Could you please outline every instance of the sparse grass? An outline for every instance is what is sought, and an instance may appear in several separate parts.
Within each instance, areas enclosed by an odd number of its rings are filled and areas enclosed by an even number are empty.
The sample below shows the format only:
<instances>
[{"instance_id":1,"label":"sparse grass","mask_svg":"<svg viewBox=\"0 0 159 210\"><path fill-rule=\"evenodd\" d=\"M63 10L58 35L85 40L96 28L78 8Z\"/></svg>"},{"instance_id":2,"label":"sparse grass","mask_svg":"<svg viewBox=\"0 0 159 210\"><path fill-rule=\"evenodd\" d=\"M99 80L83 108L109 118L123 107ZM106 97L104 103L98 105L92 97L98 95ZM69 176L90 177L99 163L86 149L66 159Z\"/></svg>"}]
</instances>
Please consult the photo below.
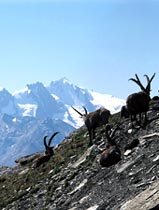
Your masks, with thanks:
<instances>
[{"instance_id":1,"label":"sparse grass","mask_svg":"<svg viewBox=\"0 0 159 210\"><path fill-rule=\"evenodd\" d=\"M61 144L56 150L54 156L47 162L35 169L30 168L28 172L21 174L15 173L5 176L4 175L0 177L0 208L4 208L9 204L24 197L25 199L31 195L33 195L39 191L43 186L48 178L49 180L55 175L60 172L62 168L66 167L71 160L70 157L76 156L74 157L77 159L88 149L89 138L87 134L86 136L87 130L84 126L79 131L72 135L71 140L66 141ZM47 190L46 199L48 203L52 198L53 194L54 196L54 191L57 187L55 183L50 181L51 185L47 184ZM111 116L110 122L113 126L119 119L119 113ZM100 139L104 131L104 126L96 129L96 136ZM90 157L87 164L89 165L94 157ZM68 186L69 180L65 180L65 185ZM72 174L73 177L77 174ZM51 170L51 174L49 173Z\"/></svg>"},{"instance_id":2,"label":"sparse grass","mask_svg":"<svg viewBox=\"0 0 159 210\"><path fill-rule=\"evenodd\" d=\"M110 124L112 124L114 126L118 121L119 123L120 117L120 112L113 114L110 118Z\"/></svg>"},{"instance_id":3,"label":"sparse grass","mask_svg":"<svg viewBox=\"0 0 159 210\"><path fill-rule=\"evenodd\" d=\"M51 176L60 172L61 168L66 166L70 160L70 157L74 155L79 156L86 150L87 146L87 138L83 137L86 130L82 128L81 132L80 132L75 135L73 135L73 139L69 142L64 142L56 151L54 156L46 163L35 169L30 169L27 173L20 175L16 173L9 175L0 177L0 192L1 190L0 199L0 208L3 208L9 204L25 196L27 197L27 195L36 193L40 188L40 184L38 183L42 183L42 180L46 180L49 176L49 172L52 170ZM50 194L48 191L48 194L52 195L54 188L55 190L54 186L47 189L51 191Z\"/></svg>"}]
</instances>

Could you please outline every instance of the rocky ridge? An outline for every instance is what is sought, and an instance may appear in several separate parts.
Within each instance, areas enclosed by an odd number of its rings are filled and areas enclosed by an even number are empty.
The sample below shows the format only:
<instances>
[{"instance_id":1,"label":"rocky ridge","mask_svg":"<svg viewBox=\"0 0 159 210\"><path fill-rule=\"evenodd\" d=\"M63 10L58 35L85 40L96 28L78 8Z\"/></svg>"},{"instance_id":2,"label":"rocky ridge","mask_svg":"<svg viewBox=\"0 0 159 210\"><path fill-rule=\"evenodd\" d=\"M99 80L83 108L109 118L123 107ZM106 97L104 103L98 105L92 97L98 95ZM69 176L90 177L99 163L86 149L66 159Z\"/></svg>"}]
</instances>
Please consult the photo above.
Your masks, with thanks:
<instances>
[{"instance_id":1,"label":"rocky ridge","mask_svg":"<svg viewBox=\"0 0 159 210\"><path fill-rule=\"evenodd\" d=\"M5 210L32 209L38 210L42 209L53 210L154 210L158 209L159 201L159 107L158 100L151 105L151 109L148 113L149 121L147 125L142 127L137 127L131 130L129 120L123 120L120 127L115 134L116 141L122 152L122 158L120 162L108 168L104 168L100 166L99 161L100 154L106 148L105 126L98 128L96 132L96 137L92 146L88 148L88 132L84 126L70 134L64 141L55 148L55 155L46 163L37 168L32 168L34 157L28 157L28 162L22 165L21 158L14 168L1 168L0 173L0 207ZM125 147L134 139L139 139L139 144L135 147L125 151ZM114 127L119 120L119 113L112 116L110 123Z\"/></svg>"}]
</instances>

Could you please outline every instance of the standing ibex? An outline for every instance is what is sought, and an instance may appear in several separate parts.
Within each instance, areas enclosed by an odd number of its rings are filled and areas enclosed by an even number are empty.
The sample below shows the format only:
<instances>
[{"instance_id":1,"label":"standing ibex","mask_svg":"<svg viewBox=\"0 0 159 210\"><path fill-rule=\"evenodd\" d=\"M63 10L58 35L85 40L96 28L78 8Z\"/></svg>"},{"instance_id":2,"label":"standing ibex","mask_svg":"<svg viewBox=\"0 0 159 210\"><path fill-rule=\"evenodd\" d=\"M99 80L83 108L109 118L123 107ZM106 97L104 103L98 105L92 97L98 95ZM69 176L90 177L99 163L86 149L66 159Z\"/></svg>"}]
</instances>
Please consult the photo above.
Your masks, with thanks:
<instances>
[{"instance_id":1,"label":"standing ibex","mask_svg":"<svg viewBox=\"0 0 159 210\"><path fill-rule=\"evenodd\" d=\"M139 79L137 75L135 73L136 79L132 78L128 79L134 81L140 87L142 91L138 92L139 93L134 93L128 96L127 100L126 101L127 106L128 110L129 113L131 118L131 123L134 120L136 120L136 115L139 114L140 120L141 123L141 113L145 112L145 124L147 120L147 112L149 109L150 95L151 88L150 87L152 81L155 75L154 73L152 77L151 76L151 80L147 75L143 75L145 76L147 80L147 84L146 88L144 88Z\"/></svg>"},{"instance_id":2,"label":"standing ibex","mask_svg":"<svg viewBox=\"0 0 159 210\"><path fill-rule=\"evenodd\" d=\"M99 161L101 166L103 167L107 167L111 166L115 164L121 160L121 152L117 145L116 144L115 140L114 139L114 135L117 130L119 127L119 125L117 125L115 129L112 131L111 132L111 128L109 124L106 125L106 129L105 131L108 142L107 148L103 151L100 157L100 160Z\"/></svg>"},{"instance_id":3,"label":"standing ibex","mask_svg":"<svg viewBox=\"0 0 159 210\"><path fill-rule=\"evenodd\" d=\"M83 105L84 111L85 109L85 114L80 113L80 112L73 107L72 107L82 118L88 130L89 134L90 141L89 144L92 145L92 139L96 138L95 137L95 130L96 128L105 124L108 123L109 118L111 114L110 115L110 111L102 107L93 112L87 113L87 111L85 107Z\"/></svg>"},{"instance_id":4,"label":"standing ibex","mask_svg":"<svg viewBox=\"0 0 159 210\"><path fill-rule=\"evenodd\" d=\"M56 132L49 138L48 145L46 141L47 137L48 136L44 136L44 140L43 138L45 149L45 154L38 158L33 165L33 169L34 168L38 167L45 162L49 161L52 155L53 157L54 153L53 146L50 146L53 139L59 132Z\"/></svg>"}]
</instances>

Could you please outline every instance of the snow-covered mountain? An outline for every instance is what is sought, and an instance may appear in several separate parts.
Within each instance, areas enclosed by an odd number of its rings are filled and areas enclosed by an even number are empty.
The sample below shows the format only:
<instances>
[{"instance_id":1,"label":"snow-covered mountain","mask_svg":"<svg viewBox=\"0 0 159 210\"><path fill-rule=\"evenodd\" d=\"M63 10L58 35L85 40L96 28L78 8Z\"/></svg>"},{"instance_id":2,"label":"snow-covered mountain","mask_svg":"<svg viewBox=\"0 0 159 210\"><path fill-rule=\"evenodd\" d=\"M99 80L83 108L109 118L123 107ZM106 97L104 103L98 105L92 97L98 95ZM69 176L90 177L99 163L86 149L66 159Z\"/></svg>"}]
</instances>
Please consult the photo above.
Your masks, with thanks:
<instances>
[{"instance_id":1,"label":"snow-covered mountain","mask_svg":"<svg viewBox=\"0 0 159 210\"><path fill-rule=\"evenodd\" d=\"M66 104L71 106L73 105L77 106L81 104L85 104L89 109L93 109L94 108L91 103L90 101L93 99L91 93L90 95L89 91L83 88L82 88L70 83L66 78L62 78L61 80L56 81L52 81L48 87L47 88L51 94L58 96L60 100L63 104Z\"/></svg>"},{"instance_id":2,"label":"snow-covered mountain","mask_svg":"<svg viewBox=\"0 0 159 210\"><path fill-rule=\"evenodd\" d=\"M18 91L16 91L13 95L17 104L19 108L19 114L23 116L31 116L35 117L42 118L42 119L48 117L55 118L56 114L60 112L63 108L63 104L59 103L55 99L44 86L42 83L38 82L37 83L28 85L25 88L25 89Z\"/></svg>"},{"instance_id":3,"label":"snow-covered mountain","mask_svg":"<svg viewBox=\"0 0 159 210\"><path fill-rule=\"evenodd\" d=\"M85 106L89 112L103 106L108 109L113 113L118 112L125 103L125 100L114 97L110 95L97 93L77 86L71 83L65 78L56 81L52 81L49 85L45 85L39 82L32 84L28 84L24 89L16 91L12 94L8 92L5 88L0 88L0 144L1 148L0 155L0 165L13 165L15 159L21 156L26 155L43 150L44 149L43 142L43 135L50 135L56 131L60 131L60 134L55 138L54 144L60 143L70 132L83 125L83 121L79 116L71 107L72 105L82 112L84 111L82 106Z\"/></svg>"},{"instance_id":4,"label":"snow-covered mountain","mask_svg":"<svg viewBox=\"0 0 159 210\"><path fill-rule=\"evenodd\" d=\"M57 81L52 81L49 85L45 86L39 82L33 84L27 85L24 89L14 92L12 96L18 108L18 112L19 116L29 116L36 117L42 119L49 117L55 119L60 119L69 124L77 128L82 125L83 122L70 106L74 106L82 112L83 112L82 106L86 107L88 111L93 111L99 107L103 106L108 109L113 113L118 112L123 104L125 104L125 100L117 98L107 94L103 94L88 90L77 86L69 82L65 77Z\"/></svg>"},{"instance_id":5,"label":"snow-covered mountain","mask_svg":"<svg viewBox=\"0 0 159 210\"><path fill-rule=\"evenodd\" d=\"M17 115L18 113L18 108L13 96L4 88L0 88L0 113L6 113L12 115Z\"/></svg>"},{"instance_id":6,"label":"snow-covered mountain","mask_svg":"<svg viewBox=\"0 0 159 210\"><path fill-rule=\"evenodd\" d=\"M77 114L72 110L71 106L73 106L80 110L82 112L84 111L82 107L83 106L85 106L89 112L93 111L98 108L102 106L110 110L112 114L118 112L125 103L125 100L117 98L111 95L98 93L98 92L91 91L81 87L79 87L69 82L67 78L63 78L57 81L52 81L49 86L45 86L53 97L54 97L63 104L64 104L67 109L67 111L64 116L68 116L68 119L65 117L64 121L76 127L80 127L82 122L83 123ZM73 118L73 125L72 123L72 119L70 118Z\"/></svg>"}]
</instances>

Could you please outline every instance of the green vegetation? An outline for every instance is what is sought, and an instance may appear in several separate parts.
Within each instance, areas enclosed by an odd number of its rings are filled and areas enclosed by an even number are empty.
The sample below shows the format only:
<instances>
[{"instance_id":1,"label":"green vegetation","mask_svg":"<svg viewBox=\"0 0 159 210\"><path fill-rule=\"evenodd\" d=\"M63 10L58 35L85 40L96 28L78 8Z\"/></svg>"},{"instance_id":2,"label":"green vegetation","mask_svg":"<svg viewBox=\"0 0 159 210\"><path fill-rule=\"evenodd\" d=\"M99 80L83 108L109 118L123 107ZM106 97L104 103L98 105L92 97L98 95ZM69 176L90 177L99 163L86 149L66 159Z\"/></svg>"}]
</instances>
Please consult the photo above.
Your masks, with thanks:
<instances>
[{"instance_id":1,"label":"green vegetation","mask_svg":"<svg viewBox=\"0 0 159 210\"><path fill-rule=\"evenodd\" d=\"M33 195L41 189L46 189L46 200L49 202L54 194L54 191L57 187L57 183L52 183L52 177L59 173L63 168L67 167L68 163L72 160L71 157L74 157L77 161L81 156L88 148L89 138L87 134L87 131L85 127L81 127L79 130L71 134L65 141L60 144L58 148L56 148L54 156L46 163L43 164L39 167L34 169L31 168L31 164L24 167L21 167L20 171L14 169L14 173L7 174L0 177L0 207L1 209L13 202L20 199L24 198L26 199ZM110 124L114 124L114 122L119 120L119 114L114 114L111 118ZM101 134L104 132L104 127L96 129L96 135L100 139ZM68 184L69 179L70 179L77 174L72 173L71 177L64 182L65 186L69 187ZM90 155L90 160L88 160L87 165L91 164L94 157ZM36 205L35 201L33 201L33 205ZM48 183L46 187L45 183Z\"/></svg>"},{"instance_id":2,"label":"green vegetation","mask_svg":"<svg viewBox=\"0 0 159 210\"><path fill-rule=\"evenodd\" d=\"M25 174L25 172L21 174L18 172L11 174L4 175L0 177L0 192L1 190L0 199L0 208L4 208L7 205L12 202L20 199L24 196L28 197L30 193L33 194L39 190L42 186L41 185L50 177L49 172L52 171L51 176L60 172L61 168L66 166L68 163L70 159L70 157L75 155L76 153L77 158L86 150L87 146L87 137L83 137L86 130L84 129L80 129L82 130L78 133L72 136L72 139L62 143L59 148L56 149L55 155L51 158L49 162L45 163L39 167L35 169L30 168ZM54 186L50 187L48 187L48 195L53 193Z\"/></svg>"}]
</instances>

